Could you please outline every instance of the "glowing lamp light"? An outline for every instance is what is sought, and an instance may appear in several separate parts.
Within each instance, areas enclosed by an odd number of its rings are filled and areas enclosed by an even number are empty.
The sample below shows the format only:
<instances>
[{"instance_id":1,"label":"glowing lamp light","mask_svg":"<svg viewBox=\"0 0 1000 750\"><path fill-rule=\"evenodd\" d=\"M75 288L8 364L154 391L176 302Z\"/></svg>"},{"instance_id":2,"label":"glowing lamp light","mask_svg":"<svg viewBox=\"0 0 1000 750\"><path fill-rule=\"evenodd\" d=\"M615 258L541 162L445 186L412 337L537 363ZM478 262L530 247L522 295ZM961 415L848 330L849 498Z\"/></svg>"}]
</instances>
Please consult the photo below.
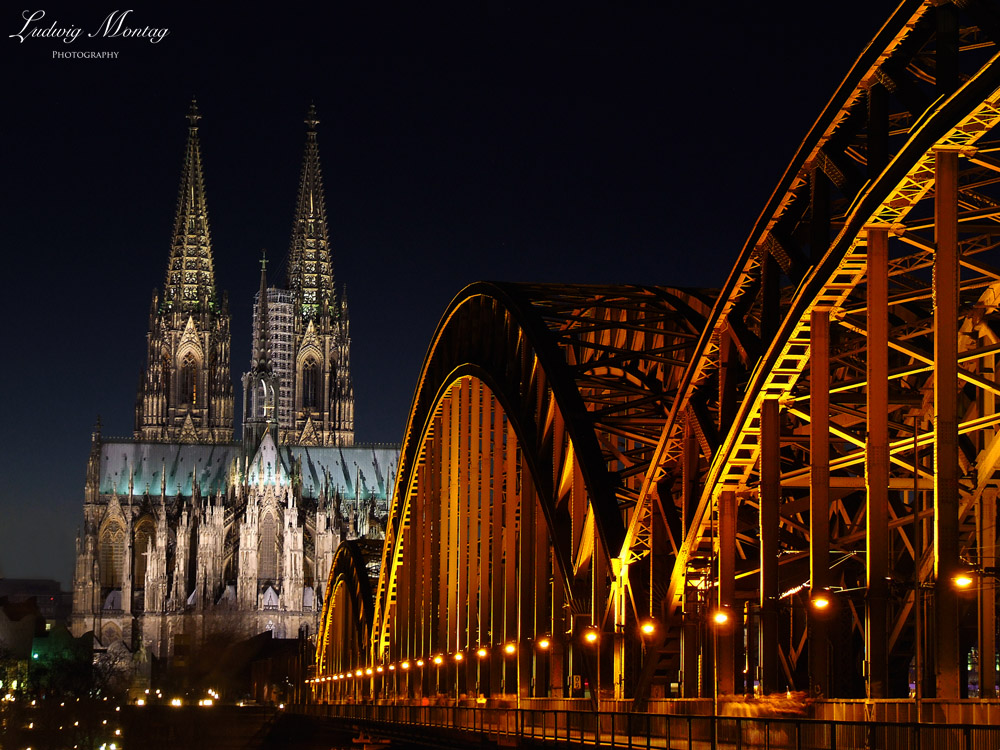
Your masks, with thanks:
<instances>
[{"instance_id":1,"label":"glowing lamp light","mask_svg":"<svg viewBox=\"0 0 1000 750\"><path fill-rule=\"evenodd\" d=\"M644 620L640 626L640 630L643 635L649 636L656 632L656 624L652 619L648 619Z\"/></svg>"},{"instance_id":2,"label":"glowing lamp light","mask_svg":"<svg viewBox=\"0 0 1000 750\"><path fill-rule=\"evenodd\" d=\"M372 668L368 668L365 670L365 674L369 676L370 676L373 674L373 670Z\"/></svg>"},{"instance_id":3,"label":"glowing lamp light","mask_svg":"<svg viewBox=\"0 0 1000 750\"><path fill-rule=\"evenodd\" d=\"M389 670L390 671L395 671L396 668L394 664L390 664L388 668Z\"/></svg>"},{"instance_id":4,"label":"glowing lamp light","mask_svg":"<svg viewBox=\"0 0 1000 750\"><path fill-rule=\"evenodd\" d=\"M516 651L516 645L512 642L505 644L504 649L505 654L509 655L513 655Z\"/></svg>"},{"instance_id":5,"label":"glowing lamp light","mask_svg":"<svg viewBox=\"0 0 1000 750\"><path fill-rule=\"evenodd\" d=\"M590 644L593 644L597 642L600 636L598 631L596 627L590 626L585 629L583 635L585 641Z\"/></svg>"},{"instance_id":6,"label":"glowing lamp light","mask_svg":"<svg viewBox=\"0 0 1000 750\"><path fill-rule=\"evenodd\" d=\"M438 655L433 658L433 662L435 665L439 665L443 662L443 658L439 655Z\"/></svg>"},{"instance_id":7,"label":"glowing lamp light","mask_svg":"<svg viewBox=\"0 0 1000 750\"><path fill-rule=\"evenodd\" d=\"M460 652L458 652L454 654L454 658L456 662L460 662L464 659L464 655Z\"/></svg>"},{"instance_id":8,"label":"glowing lamp light","mask_svg":"<svg viewBox=\"0 0 1000 750\"><path fill-rule=\"evenodd\" d=\"M418 659L416 663L417 667L422 668L424 665L424 660L422 659Z\"/></svg>"},{"instance_id":9,"label":"glowing lamp light","mask_svg":"<svg viewBox=\"0 0 1000 750\"><path fill-rule=\"evenodd\" d=\"M811 594L810 601L813 608L819 611L827 610L832 604L832 598L830 592L824 589L818 589Z\"/></svg>"},{"instance_id":10,"label":"glowing lamp light","mask_svg":"<svg viewBox=\"0 0 1000 750\"><path fill-rule=\"evenodd\" d=\"M487 648L481 647L477 650L477 655L480 659L485 658L488 654Z\"/></svg>"},{"instance_id":11,"label":"glowing lamp light","mask_svg":"<svg viewBox=\"0 0 1000 750\"><path fill-rule=\"evenodd\" d=\"M384 672L384 668L382 666L378 666L376 669L376 672L380 674Z\"/></svg>"},{"instance_id":12,"label":"glowing lamp light","mask_svg":"<svg viewBox=\"0 0 1000 750\"><path fill-rule=\"evenodd\" d=\"M713 612L711 616L712 622L718 625L726 625L730 620L730 613L724 608L719 608Z\"/></svg>"},{"instance_id":13,"label":"glowing lamp light","mask_svg":"<svg viewBox=\"0 0 1000 750\"><path fill-rule=\"evenodd\" d=\"M410 668L410 663L407 661L403 661L400 666L401 666L401 669L405 670L409 670Z\"/></svg>"},{"instance_id":14,"label":"glowing lamp light","mask_svg":"<svg viewBox=\"0 0 1000 750\"><path fill-rule=\"evenodd\" d=\"M357 669L359 670L356 670L355 675L357 677L361 677L363 676L363 672L361 669Z\"/></svg>"},{"instance_id":15,"label":"glowing lamp light","mask_svg":"<svg viewBox=\"0 0 1000 750\"><path fill-rule=\"evenodd\" d=\"M174 707L178 707L182 706L182 700L179 698L174 698L170 701L170 705Z\"/></svg>"},{"instance_id":16,"label":"glowing lamp light","mask_svg":"<svg viewBox=\"0 0 1000 750\"><path fill-rule=\"evenodd\" d=\"M539 649L543 650L547 650L551 647L551 642L549 638L543 637L538 641L538 645Z\"/></svg>"},{"instance_id":17,"label":"glowing lamp light","mask_svg":"<svg viewBox=\"0 0 1000 750\"><path fill-rule=\"evenodd\" d=\"M962 571L952 576L952 583L955 588L961 590L969 589L975 582L974 577L968 571Z\"/></svg>"}]
</instances>

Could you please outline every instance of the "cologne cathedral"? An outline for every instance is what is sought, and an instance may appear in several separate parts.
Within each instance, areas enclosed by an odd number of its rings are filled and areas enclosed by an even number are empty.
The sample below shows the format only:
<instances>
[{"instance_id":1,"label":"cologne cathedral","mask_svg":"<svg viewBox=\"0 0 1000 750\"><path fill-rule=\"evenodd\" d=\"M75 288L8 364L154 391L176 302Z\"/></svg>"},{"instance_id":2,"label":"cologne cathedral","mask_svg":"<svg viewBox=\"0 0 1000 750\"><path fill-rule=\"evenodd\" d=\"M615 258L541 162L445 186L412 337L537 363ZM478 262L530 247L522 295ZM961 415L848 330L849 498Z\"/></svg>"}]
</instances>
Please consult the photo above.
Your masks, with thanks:
<instances>
[{"instance_id":1,"label":"cologne cathedral","mask_svg":"<svg viewBox=\"0 0 1000 750\"><path fill-rule=\"evenodd\" d=\"M179 662L213 632L234 640L270 630L276 638L315 633L333 556L342 539L380 537L399 451L395 446L354 445L354 399L350 368L350 335L347 300L335 290L319 156L314 108L308 114L305 151L283 287L268 287L265 261L254 308L252 362L243 379L242 439L234 440L234 397L230 366L230 320L227 297L217 292L203 176L197 105L192 101L177 209L163 290L154 294L149 315L148 354L138 388L133 439L107 439L95 428L86 474L83 525L77 540L72 627L76 636L92 630L102 647L118 642L132 651Z\"/></svg>"}]
</instances>

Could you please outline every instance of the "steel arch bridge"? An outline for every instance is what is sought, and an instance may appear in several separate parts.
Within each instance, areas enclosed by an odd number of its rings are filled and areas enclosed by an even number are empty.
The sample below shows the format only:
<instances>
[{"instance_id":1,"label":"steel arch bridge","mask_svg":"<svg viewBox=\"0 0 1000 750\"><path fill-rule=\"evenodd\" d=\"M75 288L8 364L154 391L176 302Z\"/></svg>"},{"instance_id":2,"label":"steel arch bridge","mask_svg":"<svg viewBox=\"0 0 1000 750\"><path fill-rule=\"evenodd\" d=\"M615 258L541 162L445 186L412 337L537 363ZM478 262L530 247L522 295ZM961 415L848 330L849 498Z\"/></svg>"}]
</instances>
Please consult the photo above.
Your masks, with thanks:
<instances>
[{"instance_id":1,"label":"steel arch bridge","mask_svg":"<svg viewBox=\"0 0 1000 750\"><path fill-rule=\"evenodd\" d=\"M638 710L651 698L807 690L820 697L962 697L970 691L969 653L976 653L979 696L996 697L997 486L1000 481L996 357L1000 350L1000 5L990 0L943 2L903 1L835 91L768 201L721 291L713 293L657 287L474 284L453 300L432 340L411 407L369 625L328 593L314 693L324 700L352 696L515 695L526 698L589 696L632 700ZM363 646L343 668L334 667L335 634L352 633ZM327 592L358 574L344 562ZM954 588L958 573L969 573L970 593Z\"/></svg>"}]
</instances>

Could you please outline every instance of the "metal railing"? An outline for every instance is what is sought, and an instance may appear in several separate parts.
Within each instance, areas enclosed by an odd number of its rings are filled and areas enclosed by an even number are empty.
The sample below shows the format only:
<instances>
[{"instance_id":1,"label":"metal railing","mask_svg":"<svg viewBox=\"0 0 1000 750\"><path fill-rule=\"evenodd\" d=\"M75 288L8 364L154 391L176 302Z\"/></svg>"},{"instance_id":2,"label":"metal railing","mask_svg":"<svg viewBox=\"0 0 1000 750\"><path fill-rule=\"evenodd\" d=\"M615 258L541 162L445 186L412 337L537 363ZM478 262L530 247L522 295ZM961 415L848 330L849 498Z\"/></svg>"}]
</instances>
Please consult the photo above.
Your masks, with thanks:
<instances>
[{"instance_id":1,"label":"metal railing","mask_svg":"<svg viewBox=\"0 0 1000 750\"><path fill-rule=\"evenodd\" d=\"M832 721L796 718L722 717L548 709L461 706L457 705L310 704L296 709L306 715L338 720L362 731L374 734L434 738L445 732L477 736L503 745L515 738L547 743L562 743L600 747L682 750L747 750L761 748L765 750L1000 750L1000 726Z\"/></svg>"}]
</instances>

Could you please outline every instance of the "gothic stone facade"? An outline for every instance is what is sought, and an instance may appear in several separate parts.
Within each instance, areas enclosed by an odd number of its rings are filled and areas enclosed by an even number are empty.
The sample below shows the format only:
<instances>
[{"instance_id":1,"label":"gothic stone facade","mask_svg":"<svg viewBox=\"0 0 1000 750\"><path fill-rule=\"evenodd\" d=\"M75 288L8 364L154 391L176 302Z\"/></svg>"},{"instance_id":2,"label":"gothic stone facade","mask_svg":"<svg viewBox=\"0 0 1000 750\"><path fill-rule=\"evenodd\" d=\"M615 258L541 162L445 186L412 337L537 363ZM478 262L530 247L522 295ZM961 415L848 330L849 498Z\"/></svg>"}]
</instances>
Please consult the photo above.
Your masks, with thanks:
<instances>
[{"instance_id":1,"label":"gothic stone facade","mask_svg":"<svg viewBox=\"0 0 1000 750\"><path fill-rule=\"evenodd\" d=\"M83 531L77 541L73 628L76 635L92 630L104 646L120 639L133 649L142 644L155 656L173 656L215 632L243 638L269 629L278 637L314 634L318 625L323 596L334 553L342 539L382 536L387 494L399 454L395 446L310 447L277 445L268 432L252 458L246 457L241 444L206 445L106 440L95 430L87 472Z\"/></svg>"}]
</instances>

